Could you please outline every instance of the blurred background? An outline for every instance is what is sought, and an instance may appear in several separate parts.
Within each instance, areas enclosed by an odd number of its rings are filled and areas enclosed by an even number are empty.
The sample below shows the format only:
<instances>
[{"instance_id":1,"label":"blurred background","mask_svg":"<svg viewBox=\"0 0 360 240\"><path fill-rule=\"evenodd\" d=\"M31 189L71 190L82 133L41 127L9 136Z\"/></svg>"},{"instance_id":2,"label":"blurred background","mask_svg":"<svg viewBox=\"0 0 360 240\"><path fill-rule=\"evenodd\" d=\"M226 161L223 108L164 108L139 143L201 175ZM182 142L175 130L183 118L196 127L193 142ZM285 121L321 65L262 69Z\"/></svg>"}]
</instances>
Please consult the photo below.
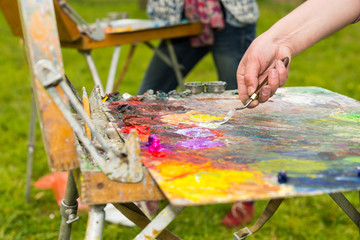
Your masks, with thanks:
<instances>
[{"instance_id":1,"label":"blurred background","mask_svg":"<svg viewBox=\"0 0 360 240\"><path fill-rule=\"evenodd\" d=\"M19 38L14 37L2 14L0 14L0 185L0 239L57 239L60 222L59 208L51 191L32 188L30 204L25 204L26 163L27 155L26 151L31 99L30 88L30 76ZM360 37L360 22L346 28L295 57L292 61L289 79L286 86L319 86L339 93L360 100L360 69L359 65ZM330 197L325 195L305 198L294 198L286 200L275 215L264 227L261 231L249 239L355 239L358 235L357 229L344 213L337 207ZM208 240L217 239L231 239L235 230L228 230L220 225L220 221L230 208L229 204L186 208L169 228L184 239ZM69 0L67 1L89 24L106 17L109 12L127 12L131 18L147 19L144 7L145 0ZM153 52L143 45L139 43L127 73L118 90L122 93L136 94L146 68ZM86 86L88 93L92 89L93 83L84 59L75 49L63 49L63 60L66 74L80 93L81 86ZM302 2L301 0L258 0L261 15L256 28L259 35ZM210 81L217 80L216 71L210 55L196 66L185 81ZM36 137L36 148L33 175L33 181L50 172L42 144L39 126L37 126ZM106 223L104 231L103 239L131 239L139 232L140 228L130 228ZM106 79L113 49L93 50L93 56L102 79ZM81 219L73 225L72 239L84 239L87 214L81 214ZM358 193L352 192L345 195L359 208ZM124 45L121 51L120 66L124 63L130 46ZM256 206L256 217L264 208L267 201L257 201Z\"/></svg>"}]
</instances>

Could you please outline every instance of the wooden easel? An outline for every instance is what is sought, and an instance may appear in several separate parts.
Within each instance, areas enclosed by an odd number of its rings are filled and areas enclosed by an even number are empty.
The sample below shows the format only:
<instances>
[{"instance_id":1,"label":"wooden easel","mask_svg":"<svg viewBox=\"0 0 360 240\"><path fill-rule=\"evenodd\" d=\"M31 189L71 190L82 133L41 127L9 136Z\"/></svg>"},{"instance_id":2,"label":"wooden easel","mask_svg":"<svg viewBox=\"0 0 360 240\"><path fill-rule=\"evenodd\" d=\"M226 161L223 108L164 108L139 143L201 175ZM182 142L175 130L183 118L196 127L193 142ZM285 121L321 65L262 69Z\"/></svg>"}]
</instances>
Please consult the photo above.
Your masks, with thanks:
<instances>
[{"instance_id":1,"label":"wooden easel","mask_svg":"<svg viewBox=\"0 0 360 240\"><path fill-rule=\"evenodd\" d=\"M66 193L60 210L62 217L59 239L70 239L71 225L76 220L77 204L76 199L80 193L84 193L84 202L90 205L88 228L86 234L86 239L97 239L101 238L104 219L104 213L103 209L106 203L126 202L148 200L157 200L165 198L147 172L141 181L137 183L126 183L111 181L100 170L78 171L80 167L78 153L76 149L76 140L73 128L65 119L61 109L54 101L43 86L59 93L66 105L68 101L62 90L61 85L54 86L65 79L62 77L57 80L50 74L48 80L56 80L54 84L45 85L39 71L44 61L54 67L54 74L58 71L63 74L60 46L56 29L53 2L48 0L41 3L23 0L20 6L25 43L28 61L31 72L33 89L40 120L43 126L42 133L51 171L70 171ZM123 211L127 217L140 226L144 227L151 221L133 203L122 204L118 203L114 205ZM160 234L159 239L179 239L174 235L166 230ZM47 24L39 26L30 20L38 17L47 20ZM41 33L45 33L47 38L41 39ZM32 5L32 11L28 10ZM48 71L44 71L47 77Z\"/></svg>"},{"instance_id":2,"label":"wooden easel","mask_svg":"<svg viewBox=\"0 0 360 240\"><path fill-rule=\"evenodd\" d=\"M178 63L174 49L169 39L197 35L202 32L201 25L199 22L192 22L145 29L138 31L130 31L118 33L105 33L104 39L99 41L94 40L89 36L81 32L77 24L62 8L59 4L65 0L54 0L54 4L57 24L61 46L64 47L77 49L86 59L89 69L95 84L99 86L102 94L112 92L117 89L125 74L134 52L136 44L141 43L145 43L149 48L154 50L154 53L159 55L159 57L173 69L176 75L180 88L184 90L183 78L181 71L182 66ZM93 59L91 53L92 50L105 47L115 47L110 66L108 80L107 78L106 89L104 89ZM12 31L15 36L22 37L21 26L18 12L17 11L17 2L8 0L0 0L0 6ZM132 47L128 55L127 60L116 82L115 81L116 70L120 54L120 46L129 43ZM154 40L165 39L168 47L168 54L160 53L148 42Z\"/></svg>"},{"instance_id":3,"label":"wooden easel","mask_svg":"<svg viewBox=\"0 0 360 240\"><path fill-rule=\"evenodd\" d=\"M137 42L145 42L151 48L153 48L149 41L160 39L167 39L195 35L201 33L201 23L192 23L142 30L143 31L126 32L115 34L105 34L105 39L101 41L94 41L88 36L81 33L77 25L69 15L64 12L60 6L58 0L53 0L59 38L61 46L76 49L84 56L87 62L92 76L96 85L103 89L102 84L93 59L90 52L94 49L106 47L115 47L110 70L109 75L113 75L112 78L108 78L106 92L110 92L114 90L114 79L120 52L119 46L125 44L131 44L132 46L125 64L115 85L115 90L124 77L128 66L130 62ZM53 105L48 112L47 106L38 103L38 111L44 112L44 119L40 119L46 122L44 128L48 129L46 134L49 135L43 139L49 139L44 143L46 148L53 148L49 145L54 145L58 146L49 155L49 166L52 171L62 171L79 167L73 147L74 140L71 135L69 126L62 132L63 136L56 136L57 127L53 124L46 125L47 122L58 121L56 117L59 113ZM17 1L4 0L0 0L0 7L14 35L22 38L23 35ZM34 143L33 134L36 122L35 107L32 107L32 112L31 116L28 155L27 193L27 201L29 201L32 162L33 160ZM171 43L167 41L170 58L164 58L174 69L181 87L183 84L182 75L180 71L181 66L177 62ZM104 181L104 185L112 189L117 188L117 184L108 183L106 178L101 178L101 173L86 173L96 178L84 176L87 182L94 184L99 181ZM84 200L90 204L94 203L98 203L105 200L98 197L96 191L89 195L89 200ZM43 90L39 90L43 99L37 102L44 102L48 100L48 96ZM62 139L71 139L68 143L63 146L57 142ZM64 150L68 150L70 154L62 154ZM131 190L124 187L125 192ZM93 187L87 188L92 192ZM114 198L114 202L121 199ZM50 121L46 120L50 117ZM64 126L68 125L64 122ZM97 178L102 179L98 181Z\"/></svg>"}]
</instances>

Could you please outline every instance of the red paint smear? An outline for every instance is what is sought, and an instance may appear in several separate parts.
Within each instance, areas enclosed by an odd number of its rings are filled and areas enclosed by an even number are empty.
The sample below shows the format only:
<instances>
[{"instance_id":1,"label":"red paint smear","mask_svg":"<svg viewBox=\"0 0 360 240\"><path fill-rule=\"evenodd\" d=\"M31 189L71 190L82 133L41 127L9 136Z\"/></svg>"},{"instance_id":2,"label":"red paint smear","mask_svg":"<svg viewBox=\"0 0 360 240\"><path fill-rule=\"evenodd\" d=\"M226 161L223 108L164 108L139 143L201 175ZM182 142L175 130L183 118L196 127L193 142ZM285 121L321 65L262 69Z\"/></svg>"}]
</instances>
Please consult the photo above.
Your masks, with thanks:
<instances>
[{"instance_id":1,"label":"red paint smear","mask_svg":"<svg viewBox=\"0 0 360 240\"><path fill-rule=\"evenodd\" d=\"M159 158L163 158L167 156L166 155L164 152L154 152L153 151L152 156Z\"/></svg>"},{"instance_id":2,"label":"red paint smear","mask_svg":"<svg viewBox=\"0 0 360 240\"><path fill-rule=\"evenodd\" d=\"M129 134L131 130L134 129L141 135L150 135L150 128L148 126L144 125L131 125L133 126L129 126L122 128L121 132Z\"/></svg>"},{"instance_id":3,"label":"red paint smear","mask_svg":"<svg viewBox=\"0 0 360 240\"><path fill-rule=\"evenodd\" d=\"M164 125L161 121L150 117L140 116L133 116L129 117L125 117L123 120L123 121L126 126L139 125L160 125L158 124Z\"/></svg>"},{"instance_id":4,"label":"red paint smear","mask_svg":"<svg viewBox=\"0 0 360 240\"><path fill-rule=\"evenodd\" d=\"M343 154L355 156L360 156L360 152L345 151L339 151L338 154Z\"/></svg>"},{"instance_id":5,"label":"red paint smear","mask_svg":"<svg viewBox=\"0 0 360 240\"><path fill-rule=\"evenodd\" d=\"M105 105L107 104L107 106L111 109L109 110L116 112L114 113L118 113L118 110L115 108L120 105L126 105L124 104L131 105L150 105L149 103L137 101L138 100L131 100L129 101L119 101L108 103L104 103Z\"/></svg>"},{"instance_id":6,"label":"red paint smear","mask_svg":"<svg viewBox=\"0 0 360 240\"><path fill-rule=\"evenodd\" d=\"M134 105L140 105L145 103L139 101L135 101L131 100L129 103L129 104Z\"/></svg>"},{"instance_id":7,"label":"red paint smear","mask_svg":"<svg viewBox=\"0 0 360 240\"><path fill-rule=\"evenodd\" d=\"M142 142L146 142L151 133L150 132L150 128L148 126L144 125L133 125L131 126L123 127L121 130L122 134L123 133L129 134L132 129L136 130L138 132L140 141Z\"/></svg>"},{"instance_id":8,"label":"red paint smear","mask_svg":"<svg viewBox=\"0 0 360 240\"><path fill-rule=\"evenodd\" d=\"M127 104L127 102L125 101L117 101L115 102L107 103L109 108L114 108L120 105ZM105 102L104 104L106 104Z\"/></svg>"}]
</instances>

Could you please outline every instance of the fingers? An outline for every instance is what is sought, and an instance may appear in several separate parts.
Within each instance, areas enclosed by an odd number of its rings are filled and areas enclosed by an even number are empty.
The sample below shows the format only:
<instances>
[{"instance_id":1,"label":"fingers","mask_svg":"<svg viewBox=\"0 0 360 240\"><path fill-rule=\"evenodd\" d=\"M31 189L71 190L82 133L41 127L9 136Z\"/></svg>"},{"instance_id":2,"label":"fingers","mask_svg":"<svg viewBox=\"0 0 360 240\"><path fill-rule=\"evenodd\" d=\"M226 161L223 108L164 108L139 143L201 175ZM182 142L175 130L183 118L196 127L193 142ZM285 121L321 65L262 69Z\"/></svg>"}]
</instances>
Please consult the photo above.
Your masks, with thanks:
<instances>
[{"instance_id":1,"label":"fingers","mask_svg":"<svg viewBox=\"0 0 360 240\"><path fill-rule=\"evenodd\" d=\"M262 103L268 101L268 100L273 94L272 95L273 90L272 89L269 85L265 85L262 89L259 94L259 100L258 98L259 103Z\"/></svg>"},{"instance_id":2,"label":"fingers","mask_svg":"<svg viewBox=\"0 0 360 240\"><path fill-rule=\"evenodd\" d=\"M255 92L256 88L258 85L258 75L260 71L260 65L256 62L258 61L249 61L248 62L246 58L243 58L239 65L237 72L238 89L239 95L240 100L245 104L251 94ZM252 103L251 106L254 106L254 103Z\"/></svg>"},{"instance_id":3,"label":"fingers","mask_svg":"<svg viewBox=\"0 0 360 240\"><path fill-rule=\"evenodd\" d=\"M285 83L288 77L288 71L284 64L281 60L279 60L275 63L275 67L274 69L270 69L268 76L268 85L263 87L259 95L259 102L262 103L268 101L269 98L273 96L278 88L283 86Z\"/></svg>"},{"instance_id":4,"label":"fingers","mask_svg":"<svg viewBox=\"0 0 360 240\"><path fill-rule=\"evenodd\" d=\"M277 69L275 68L271 69L270 68L268 75L268 85L267 85L263 87L259 96L259 102L264 103L262 102L266 102L271 96L273 96L277 89L278 89L280 85L279 73Z\"/></svg>"},{"instance_id":5,"label":"fingers","mask_svg":"<svg viewBox=\"0 0 360 240\"><path fill-rule=\"evenodd\" d=\"M278 70L279 78L279 87L285 86L284 85L286 82L288 78L288 75L289 63L288 66L285 66L283 62L279 60L278 60L276 64L276 69Z\"/></svg>"},{"instance_id":6,"label":"fingers","mask_svg":"<svg viewBox=\"0 0 360 240\"><path fill-rule=\"evenodd\" d=\"M238 92L240 100L244 103L248 98L248 93L247 86L245 83L245 67L244 60L242 60L239 65L237 70L237 74Z\"/></svg>"}]
</instances>

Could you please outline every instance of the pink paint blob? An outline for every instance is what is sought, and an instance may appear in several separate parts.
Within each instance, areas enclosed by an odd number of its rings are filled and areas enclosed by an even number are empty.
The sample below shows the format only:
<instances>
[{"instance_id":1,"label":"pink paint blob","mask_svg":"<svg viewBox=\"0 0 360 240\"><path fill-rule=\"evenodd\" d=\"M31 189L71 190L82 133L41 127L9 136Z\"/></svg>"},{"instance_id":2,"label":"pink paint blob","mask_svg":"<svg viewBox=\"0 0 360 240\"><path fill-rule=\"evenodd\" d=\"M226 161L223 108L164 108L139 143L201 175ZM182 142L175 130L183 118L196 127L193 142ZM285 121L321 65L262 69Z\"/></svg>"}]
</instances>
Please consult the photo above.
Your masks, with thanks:
<instances>
[{"instance_id":1,"label":"pink paint blob","mask_svg":"<svg viewBox=\"0 0 360 240\"><path fill-rule=\"evenodd\" d=\"M155 153L171 152L163 147L160 143L160 141L159 137L154 134L151 134L148 139L146 146L148 146L148 150L149 152L154 154Z\"/></svg>"}]
</instances>

